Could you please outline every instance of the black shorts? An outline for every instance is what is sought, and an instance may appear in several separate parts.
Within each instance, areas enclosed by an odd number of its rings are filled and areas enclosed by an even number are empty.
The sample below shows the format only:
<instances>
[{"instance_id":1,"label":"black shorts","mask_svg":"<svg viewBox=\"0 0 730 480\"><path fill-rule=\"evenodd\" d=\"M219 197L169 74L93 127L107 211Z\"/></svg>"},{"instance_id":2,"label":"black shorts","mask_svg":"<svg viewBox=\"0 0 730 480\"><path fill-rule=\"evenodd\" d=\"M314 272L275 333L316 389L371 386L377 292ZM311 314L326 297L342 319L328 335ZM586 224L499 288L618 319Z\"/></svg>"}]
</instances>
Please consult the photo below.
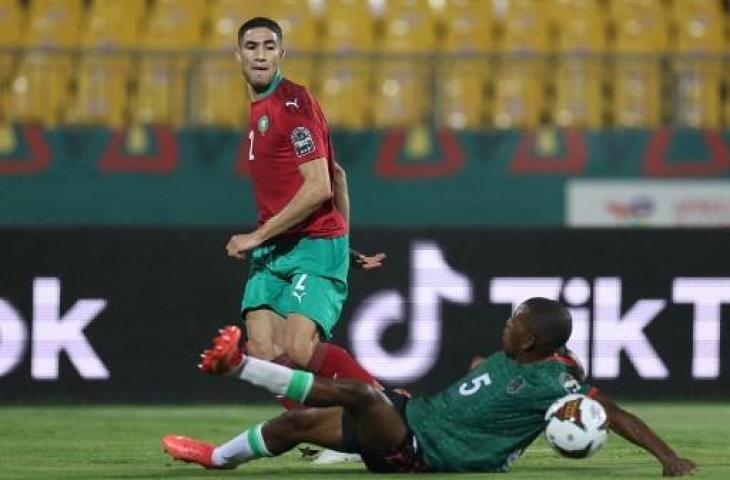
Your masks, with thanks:
<instances>
[{"instance_id":1,"label":"black shorts","mask_svg":"<svg viewBox=\"0 0 730 480\"><path fill-rule=\"evenodd\" d=\"M400 415L407 429L407 433L400 446L382 455L373 455L363 454L357 440L357 425L354 418L344 409L342 416L342 435L343 451L360 454L369 471L376 473L413 473L429 471L422 458L417 440L407 422L406 415L406 405L409 399L406 395L390 390L382 392L388 397Z\"/></svg>"}]
</instances>

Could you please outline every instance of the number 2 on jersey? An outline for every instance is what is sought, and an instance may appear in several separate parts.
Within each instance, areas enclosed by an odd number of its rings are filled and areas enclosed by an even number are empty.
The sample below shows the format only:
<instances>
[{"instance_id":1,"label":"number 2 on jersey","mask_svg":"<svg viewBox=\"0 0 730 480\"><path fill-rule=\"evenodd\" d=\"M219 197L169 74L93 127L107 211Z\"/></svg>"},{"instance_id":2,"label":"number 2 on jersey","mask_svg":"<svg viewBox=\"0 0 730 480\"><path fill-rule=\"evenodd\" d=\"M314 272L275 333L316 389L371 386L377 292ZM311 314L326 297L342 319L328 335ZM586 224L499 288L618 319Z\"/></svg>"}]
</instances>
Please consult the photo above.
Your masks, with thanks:
<instances>
[{"instance_id":1,"label":"number 2 on jersey","mask_svg":"<svg viewBox=\"0 0 730 480\"><path fill-rule=\"evenodd\" d=\"M472 379L471 382L466 382L461 385L459 389L459 393L463 396L470 396L476 393L483 386L487 386L491 384L491 379L489 373L484 374L479 376Z\"/></svg>"},{"instance_id":2,"label":"number 2 on jersey","mask_svg":"<svg viewBox=\"0 0 730 480\"><path fill-rule=\"evenodd\" d=\"M254 135L254 131L250 129L249 136L249 160L252 161L254 160L253 149Z\"/></svg>"}]
</instances>

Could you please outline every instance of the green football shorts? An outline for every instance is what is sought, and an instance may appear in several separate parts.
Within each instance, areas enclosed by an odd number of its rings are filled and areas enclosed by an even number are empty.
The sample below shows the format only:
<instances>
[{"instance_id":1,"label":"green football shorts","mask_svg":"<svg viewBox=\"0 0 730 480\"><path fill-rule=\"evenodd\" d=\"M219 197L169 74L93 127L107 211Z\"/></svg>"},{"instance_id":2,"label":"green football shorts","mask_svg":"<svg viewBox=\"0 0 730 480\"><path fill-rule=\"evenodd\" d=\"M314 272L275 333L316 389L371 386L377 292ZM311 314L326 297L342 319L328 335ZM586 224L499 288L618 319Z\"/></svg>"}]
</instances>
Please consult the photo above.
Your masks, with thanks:
<instances>
[{"instance_id":1,"label":"green football shorts","mask_svg":"<svg viewBox=\"0 0 730 480\"><path fill-rule=\"evenodd\" d=\"M250 271L244 290L241 305L242 318L247 311L265 308L271 309L283 317L293 313L304 315L314 321L318 326L321 334L328 340L331 336L331 331L337 322L348 293L347 278L349 267L349 237L346 235L334 238L300 238L277 241L265 244L253 250L250 254Z\"/></svg>"}]
</instances>

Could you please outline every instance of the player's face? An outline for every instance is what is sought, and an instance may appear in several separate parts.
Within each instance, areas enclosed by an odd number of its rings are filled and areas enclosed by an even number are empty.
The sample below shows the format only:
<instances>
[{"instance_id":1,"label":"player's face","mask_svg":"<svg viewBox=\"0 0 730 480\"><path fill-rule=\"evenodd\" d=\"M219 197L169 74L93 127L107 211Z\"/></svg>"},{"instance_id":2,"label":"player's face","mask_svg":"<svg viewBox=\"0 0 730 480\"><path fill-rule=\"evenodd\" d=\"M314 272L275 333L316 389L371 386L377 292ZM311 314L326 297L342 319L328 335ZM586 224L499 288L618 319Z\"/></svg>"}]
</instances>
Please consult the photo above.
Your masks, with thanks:
<instances>
[{"instance_id":1,"label":"player's face","mask_svg":"<svg viewBox=\"0 0 730 480\"><path fill-rule=\"evenodd\" d=\"M263 26L246 31L239 44L236 56L241 66L242 73L255 92L259 93L265 91L272 81L278 69L284 53L280 40L276 33Z\"/></svg>"},{"instance_id":2,"label":"player's face","mask_svg":"<svg viewBox=\"0 0 730 480\"><path fill-rule=\"evenodd\" d=\"M518 353L525 340L529 334L528 327L526 323L527 311L527 307L520 305L508 320L503 331L502 341L503 349L508 356L513 357Z\"/></svg>"}]
</instances>

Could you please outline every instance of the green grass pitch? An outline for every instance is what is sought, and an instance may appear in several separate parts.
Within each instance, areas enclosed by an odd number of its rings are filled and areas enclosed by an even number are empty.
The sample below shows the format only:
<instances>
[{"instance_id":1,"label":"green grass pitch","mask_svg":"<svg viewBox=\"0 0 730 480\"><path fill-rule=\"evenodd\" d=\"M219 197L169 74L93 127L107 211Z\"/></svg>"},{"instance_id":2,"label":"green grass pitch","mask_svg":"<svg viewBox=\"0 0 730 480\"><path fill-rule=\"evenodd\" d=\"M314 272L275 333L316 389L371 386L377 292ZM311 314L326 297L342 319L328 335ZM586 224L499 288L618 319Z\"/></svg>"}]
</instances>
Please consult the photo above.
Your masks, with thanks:
<instances>
[{"instance_id":1,"label":"green grass pitch","mask_svg":"<svg viewBox=\"0 0 730 480\"><path fill-rule=\"evenodd\" d=\"M160 437L167 433L188 434L216 442L224 441L251 425L280 412L278 406L168 406L160 407L114 406L29 407L9 406L0 407L0 479L177 479L247 478L262 479L352 479L373 477L359 464L336 466L316 466L292 452L275 459L263 459L240 467L234 471L207 471L195 466L172 462L161 452ZM700 470L694 478L730 479L730 403L690 404L639 403L627 405L628 409L640 415L682 454L698 462ZM660 477L660 466L649 455L615 435L611 435L607 444L595 457L585 460L561 459L551 452L540 436L508 474L498 474L500 479L564 479L569 478L612 479L643 479ZM429 480L444 478L490 478L496 474L433 474L425 477ZM387 478L413 478L412 475L392 475Z\"/></svg>"}]
</instances>

